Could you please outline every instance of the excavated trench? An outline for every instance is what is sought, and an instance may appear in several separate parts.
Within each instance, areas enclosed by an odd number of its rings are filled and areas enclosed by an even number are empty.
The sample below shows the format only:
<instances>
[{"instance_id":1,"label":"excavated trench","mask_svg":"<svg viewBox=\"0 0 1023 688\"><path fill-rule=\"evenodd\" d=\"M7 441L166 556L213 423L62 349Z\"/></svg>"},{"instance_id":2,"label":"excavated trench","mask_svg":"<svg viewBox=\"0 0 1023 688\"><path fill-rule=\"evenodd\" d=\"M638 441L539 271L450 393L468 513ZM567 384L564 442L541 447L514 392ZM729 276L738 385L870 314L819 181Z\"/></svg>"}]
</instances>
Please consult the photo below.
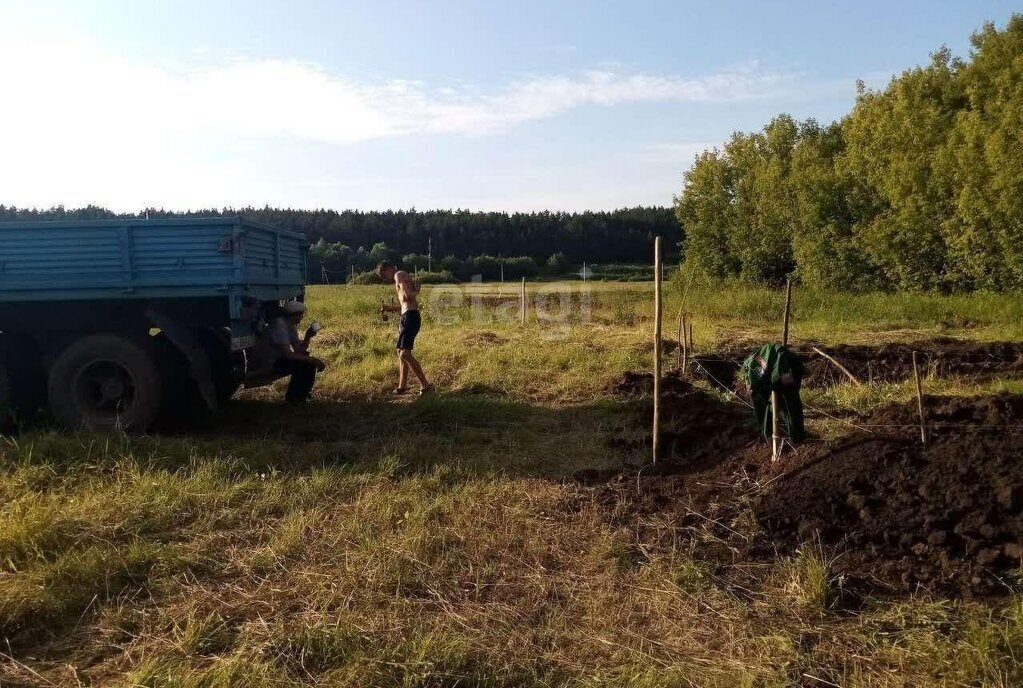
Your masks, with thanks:
<instances>
[{"instance_id":1,"label":"excavated trench","mask_svg":"<svg viewBox=\"0 0 1023 688\"><path fill-rule=\"evenodd\" d=\"M820 348L844 367L861 382L894 383L913 378L912 354L917 351L922 374L943 377L957 377L980 381L997 377L1023 377L1023 344L1008 342L976 342L946 338L910 343L889 343L875 346L859 345L839 345ZM697 353L693 370L696 375L734 388L743 361L758 345L750 342L730 343L711 353ZM805 385L821 387L849 381L847 376L810 346L803 344L789 347L799 355L809 369Z\"/></svg>"}]
</instances>

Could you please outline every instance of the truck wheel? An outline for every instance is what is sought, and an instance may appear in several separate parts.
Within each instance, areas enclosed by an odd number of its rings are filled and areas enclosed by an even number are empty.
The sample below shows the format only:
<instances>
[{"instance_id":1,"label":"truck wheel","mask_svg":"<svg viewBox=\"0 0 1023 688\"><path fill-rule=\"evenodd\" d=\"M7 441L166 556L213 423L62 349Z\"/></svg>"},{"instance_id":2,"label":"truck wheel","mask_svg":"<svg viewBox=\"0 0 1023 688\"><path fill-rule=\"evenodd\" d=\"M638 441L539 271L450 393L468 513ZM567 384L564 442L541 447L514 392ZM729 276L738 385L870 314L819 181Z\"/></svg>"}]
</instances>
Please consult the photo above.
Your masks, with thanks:
<instances>
[{"instance_id":1,"label":"truck wheel","mask_svg":"<svg viewBox=\"0 0 1023 688\"><path fill-rule=\"evenodd\" d=\"M51 409L58 422L70 429L82 428L95 431L128 430L144 431L155 419L159 411L162 393L160 376L153 355L145 345L119 335L99 334L86 336L70 345L58 356L51 369L48 388Z\"/></svg>"}]
</instances>

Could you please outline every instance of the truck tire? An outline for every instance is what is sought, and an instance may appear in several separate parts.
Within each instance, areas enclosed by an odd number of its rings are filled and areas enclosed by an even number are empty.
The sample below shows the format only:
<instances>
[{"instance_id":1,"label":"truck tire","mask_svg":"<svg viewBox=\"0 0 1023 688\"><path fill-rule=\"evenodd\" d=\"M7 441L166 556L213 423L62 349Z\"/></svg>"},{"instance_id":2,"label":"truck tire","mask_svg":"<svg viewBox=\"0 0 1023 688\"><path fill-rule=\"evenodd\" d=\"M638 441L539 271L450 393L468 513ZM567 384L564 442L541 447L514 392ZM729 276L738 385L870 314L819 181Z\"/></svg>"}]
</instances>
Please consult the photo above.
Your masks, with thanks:
<instances>
[{"instance_id":1,"label":"truck tire","mask_svg":"<svg viewBox=\"0 0 1023 688\"><path fill-rule=\"evenodd\" d=\"M144 343L116 334L97 334L83 337L70 345L57 357L50 371L48 390L51 409L58 422L69 429L84 429L96 431L129 430L144 431L154 421L160 409L162 390L160 375L151 348Z\"/></svg>"}]
</instances>

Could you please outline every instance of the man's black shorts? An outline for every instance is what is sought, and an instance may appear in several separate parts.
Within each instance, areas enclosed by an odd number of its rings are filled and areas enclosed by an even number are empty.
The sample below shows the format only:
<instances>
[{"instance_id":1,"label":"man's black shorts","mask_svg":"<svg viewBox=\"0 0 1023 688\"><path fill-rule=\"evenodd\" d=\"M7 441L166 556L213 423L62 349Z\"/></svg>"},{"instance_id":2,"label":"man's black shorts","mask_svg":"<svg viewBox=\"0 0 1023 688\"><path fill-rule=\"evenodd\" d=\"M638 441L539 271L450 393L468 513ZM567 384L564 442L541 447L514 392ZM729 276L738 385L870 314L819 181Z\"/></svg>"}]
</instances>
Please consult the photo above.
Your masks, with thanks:
<instances>
[{"instance_id":1,"label":"man's black shorts","mask_svg":"<svg viewBox=\"0 0 1023 688\"><path fill-rule=\"evenodd\" d=\"M397 343L397 350L413 350L415 339L421 328L421 318L419 310L410 310L400 314Z\"/></svg>"}]
</instances>

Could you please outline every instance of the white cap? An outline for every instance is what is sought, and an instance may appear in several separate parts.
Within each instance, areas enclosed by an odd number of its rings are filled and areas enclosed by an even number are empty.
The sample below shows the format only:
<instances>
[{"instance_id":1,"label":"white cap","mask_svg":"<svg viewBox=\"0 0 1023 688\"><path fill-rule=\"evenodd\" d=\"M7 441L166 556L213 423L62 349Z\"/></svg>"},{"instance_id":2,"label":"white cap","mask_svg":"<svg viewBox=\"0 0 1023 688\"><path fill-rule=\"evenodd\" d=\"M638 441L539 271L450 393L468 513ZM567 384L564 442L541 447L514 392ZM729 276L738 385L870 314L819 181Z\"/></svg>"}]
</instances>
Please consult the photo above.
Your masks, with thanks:
<instances>
[{"instance_id":1,"label":"white cap","mask_svg":"<svg viewBox=\"0 0 1023 688\"><path fill-rule=\"evenodd\" d=\"M282 310L285 314L292 315L305 313L307 309L305 304L300 301L290 301L285 303Z\"/></svg>"}]
</instances>

